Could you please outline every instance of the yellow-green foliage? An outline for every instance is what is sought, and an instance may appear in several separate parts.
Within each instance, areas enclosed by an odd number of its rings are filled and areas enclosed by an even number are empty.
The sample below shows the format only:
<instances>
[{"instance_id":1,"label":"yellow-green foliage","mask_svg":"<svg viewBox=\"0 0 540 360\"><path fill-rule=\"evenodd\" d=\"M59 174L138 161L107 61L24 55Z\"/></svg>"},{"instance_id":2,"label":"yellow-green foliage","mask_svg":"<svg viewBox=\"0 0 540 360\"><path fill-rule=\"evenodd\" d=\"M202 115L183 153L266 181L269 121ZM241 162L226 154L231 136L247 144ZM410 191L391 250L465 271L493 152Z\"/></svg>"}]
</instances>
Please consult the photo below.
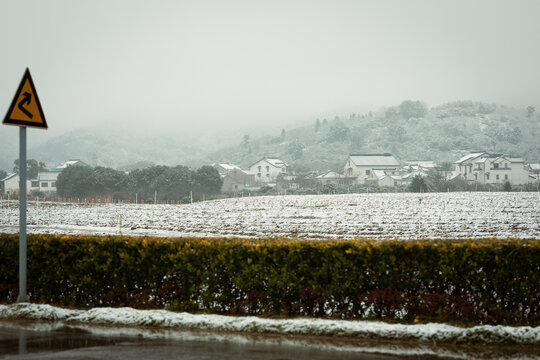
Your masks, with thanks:
<instances>
[{"instance_id":1,"label":"yellow-green foliage","mask_svg":"<svg viewBox=\"0 0 540 360\"><path fill-rule=\"evenodd\" d=\"M28 235L28 290L33 301L75 307L112 306L130 306L138 308L167 308L175 310L238 314L335 317L340 318L381 318L400 321L439 321L523 325L540 325L540 241L516 239L426 240L419 241L377 240L320 240L284 239L176 238L109 236ZM18 269L18 235L0 234L0 302L13 302L17 295Z\"/></svg>"}]
</instances>

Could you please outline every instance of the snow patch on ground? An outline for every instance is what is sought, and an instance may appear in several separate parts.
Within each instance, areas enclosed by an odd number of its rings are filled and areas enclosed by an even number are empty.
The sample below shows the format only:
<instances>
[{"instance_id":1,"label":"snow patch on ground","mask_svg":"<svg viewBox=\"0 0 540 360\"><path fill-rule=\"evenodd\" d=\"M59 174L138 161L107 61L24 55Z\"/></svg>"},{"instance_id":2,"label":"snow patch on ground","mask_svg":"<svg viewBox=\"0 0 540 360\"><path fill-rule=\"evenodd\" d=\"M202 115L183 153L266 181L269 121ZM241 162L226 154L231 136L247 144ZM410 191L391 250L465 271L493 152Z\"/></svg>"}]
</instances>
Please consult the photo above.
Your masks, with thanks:
<instances>
[{"instance_id":1,"label":"snow patch on ground","mask_svg":"<svg viewBox=\"0 0 540 360\"><path fill-rule=\"evenodd\" d=\"M267 319L255 317L240 317L200 314L179 313L163 310L138 310L130 308L95 308L88 310L71 310L40 304L19 303L10 305L0 305L0 319L28 319L54 321L61 321L65 323L124 326L147 326L188 330L206 330L213 331L305 335L357 338L362 339L411 340L422 342L428 342L462 344L480 343L485 344L503 344L540 345L540 327L479 326L464 328L443 324L391 324L373 321L353 321L297 318L293 319Z\"/></svg>"}]
</instances>

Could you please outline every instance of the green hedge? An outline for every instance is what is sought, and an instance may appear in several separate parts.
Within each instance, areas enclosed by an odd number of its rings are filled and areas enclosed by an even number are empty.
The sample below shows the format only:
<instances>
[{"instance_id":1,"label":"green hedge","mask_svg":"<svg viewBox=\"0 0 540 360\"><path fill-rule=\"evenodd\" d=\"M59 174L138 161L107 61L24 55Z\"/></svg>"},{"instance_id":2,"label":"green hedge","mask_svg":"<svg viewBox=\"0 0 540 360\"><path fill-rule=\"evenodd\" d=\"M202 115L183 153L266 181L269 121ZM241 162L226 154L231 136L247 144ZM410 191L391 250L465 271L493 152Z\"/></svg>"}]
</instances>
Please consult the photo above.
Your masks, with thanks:
<instances>
[{"instance_id":1,"label":"green hedge","mask_svg":"<svg viewBox=\"0 0 540 360\"><path fill-rule=\"evenodd\" d=\"M355 240L242 239L171 238L108 236L28 235L28 290L32 301L70 307L127 306L138 308L165 308L182 311L273 316L307 316L345 318L370 318L404 322L433 321L540 326L540 240L502 239L397 241ZM14 302L17 296L18 278L18 235L0 234L0 302Z\"/></svg>"}]
</instances>

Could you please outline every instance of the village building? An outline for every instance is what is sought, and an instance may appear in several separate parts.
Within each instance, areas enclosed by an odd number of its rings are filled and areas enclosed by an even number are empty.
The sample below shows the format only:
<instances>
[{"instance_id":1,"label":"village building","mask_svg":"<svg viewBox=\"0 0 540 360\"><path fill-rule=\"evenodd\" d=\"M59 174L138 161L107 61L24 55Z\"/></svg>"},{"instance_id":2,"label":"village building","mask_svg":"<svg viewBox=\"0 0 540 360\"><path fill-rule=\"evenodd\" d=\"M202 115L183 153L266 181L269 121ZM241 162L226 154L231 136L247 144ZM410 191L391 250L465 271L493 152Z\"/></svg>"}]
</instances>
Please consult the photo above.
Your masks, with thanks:
<instances>
[{"instance_id":1,"label":"village building","mask_svg":"<svg viewBox=\"0 0 540 360\"><path fill-rule=\"evenodd\" d=\"M1 184L2 194L18 194L19 190L19 175L15 173L12 173L7 175L4 179L0 180ZM30 181L27 181L27 190L30 186Z\"/></svg>"},{"instance_id":2,"label":"village building","mask_svg":"<svg viewBox=\"0 0 540 360\"><path fill-rule=\"evenodd\" d=\"M240 170L242 169L238 166L230 163L217 163L212 165L219 173L222 177L224 176L231 171L236 169Z\"/></svg>"},{"instance_id":3,"label":"village building","mask_svg":"<svg viewBox=\"0 0 540 360\"><path fill-rule=\"evenodd\" d=\"M279 175L285 175L287 172L288 165L280 159L276 158L264 157L264 158L252 164L249 168L249 173L254 175L257 182L275 183Z\"/></svg>"},{"instance_id":4,"label":"village building","mask_svg":"<svg viewBox=\"0 0 540 360\"><path fill-rule=\"evenodd\" d=\"M70 166L85 166L90 167L92 166L79 160L69 160L51 169L51 171L38 172L37 178L27 179L27 194L36 193L53 193L57 191L56 182L61 171ZM17 173L13 173L0 180L0 189L3 194L19 194L19 176Z\"/></svg>"},{"instance_id":5,"label":"village building","mask_svg":"<svg viewBox=\"0 0 540 360\"><path fill-rule=\"evenodd\" d=\"M39 172L37 177L32 179L27 179L27 194L35 193L52 192L57 192L56 183L59 172ZM3 194L19 194L19 186L20 181L19 174L13 173L1 180L1 188Z\"/></svg>"},{"instance_id":6,"label":"village building","mask_svg":"<svg viewBox=\"0 0 540 360\"><path fill-rule=\"evenodd\" d=\"M382 154L351 154L346 161L344 167L344 173L346 177L355 178L356 184L364 184L368 182L375 183L380 186L391 186L391 187L399 185L400 177L400 163L392 154L388 153Z\"/></svg>"},{"instance_id":7,"label":"village building","mask_svg":"<svg viewBox=\"0 0 540 360\"><path fill-rule=\"evenodd\" d=\"M484 185L501 185L507 182L513 185L526 185L529 181L529 173L525 167L523 159L512 157L506 154L493 154L485 152L476 152L465 155L455 163L455 171L465 180L471 182L477 182Z\"/></svg>"},{"instance_id":8,"label":"village building","mask_svg":"<svg viewBox=\"0 0 540 360\"><path fill-rule=\"evenodd\" d=\"M223 177L223 183L221 191L224 193L228 193L237 192L248 189L253 188L256 184L255 179L255 175L247 173L239 168L234 168L226 173Z\"/></svg>"},{"instance_id":9,"label":"village building","mask_svg":"<svg viewBox=\"0 0 540 360\"><path fill-rule=\"evenodd\" d=\"M354 182L355 178L353 177L348 177L342 174L333 171L329 171L321 175L315 177L316 181L322 185L327 185L332 184L330 185L338 186L349 185Z\"/></svg>"}]
</instances>

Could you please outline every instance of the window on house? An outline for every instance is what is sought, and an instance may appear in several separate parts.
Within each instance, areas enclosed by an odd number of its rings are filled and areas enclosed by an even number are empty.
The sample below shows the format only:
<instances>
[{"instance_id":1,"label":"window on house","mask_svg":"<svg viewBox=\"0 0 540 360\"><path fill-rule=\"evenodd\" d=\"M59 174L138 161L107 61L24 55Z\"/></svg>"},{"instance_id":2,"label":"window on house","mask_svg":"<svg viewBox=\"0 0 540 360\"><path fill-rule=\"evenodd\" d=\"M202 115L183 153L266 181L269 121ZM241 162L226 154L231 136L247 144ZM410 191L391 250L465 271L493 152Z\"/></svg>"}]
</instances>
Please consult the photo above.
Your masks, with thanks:
<instances>
[{"instance_id":1,"label":"window on house","mask_svg":"<svg viewBox=\"0 0 540 360\"><path fill-rule=\"evenodd\" d=\"M499 164L498 163L494 163L494 169L498 169L499 168Z\"/></svg>"},{"instance_id":2,"label":"window on house","mask_svg":"<svg viewBox=\"0 0 540 360\"><path fill-rule=\"evenodd\" d=\"M270 177L270 174L266 174L266 177Z\"/></svg>"},{"instance_id":3,"label":"window on house","mask_svg":"<svg viewBox=\"0 0 540 360\"><path fill-rule=\"evenodd\" d=\"M365 170L365 175L370 175L370 170Z\"/></svg>"},{"instance_id":4,"label":"window on house","mask_svg":"<svg viewBox=\"0 0 540 360\"><path fill-rule=\"evenodd\" d=\"M266 171L269 172L270 171L270 167L268 166L266 166Z\"/></svg>"},{"instance_id":5,"label":"window on house","mask_svg":"<svg viewBox=\"0 0 540 360\"><path fill-rule=\"evenodd\" d=\"M475 175L475 180L478 180L478 174L477 173L473 174Z\"/></svg>"},{"instance_id":6,"label":"window on house","mask_svg":"<svg viewBox=\"0 0 540 360\"><path fill-rule=\"evenodd\" d=\"M51 185L51 187L56 187L56 182L52 182Z\"/></svg>"},{"instance_id":7,"label":"window on house","mask_svg":"<svg viewBox=\"0 0 540 360\"><path fill-rule=\"evenodd\" d=\"M258 171L261 172L261 166L258 166Z\"/></svg>"},{"instance_id":8,"label":"window on house","mask_svg":"<svg viewBox=\"0 0 540 360\"><path fill-rule=\"evenodd\" d=\"M496 175L496 180L499 180L499 175Z\"/></svg>"},{"instance_id":9,"label":"window on house","mask_svg":"<svg viewBox=\"0 0 540 360\"><path fill-rule=\"evenodd\" d=\"M259 177L261 177L261 173L257 173L257 177L261 178Z\"/></svg>"},{"instance_id":10,"label":"window on house","mask_svg":"<svg viewBox=\"0 0 540 360\"><path fill-rule=\"evenodd\" d=\"M41 187L48 187L48 183L46 182L42 182L41 185Z\"/></svg>"},{"instance_id":11,"label":"window on house","mask_svg":"<svg viewBox=\"0 0 540 360\"><path fill-rule=\"evenodd\" d=\"M505 180L508 180L508 176L509 175L505 174Z\"/></svg>"},{"instance_id":12,"label":"window on house","mask_svg":"<svg viewBox=\"0 0 540 360\"><path fill-rule=\"evenodd\" d=\"M490 175L488 172L486 175L486 179L489 180L490 176Z\"/></svg>"},{"instance_id":13,"label":"window on house","mask_svg":"<svg viewBox=\"0 0 540 360\"><path fill-rule=\"evenodd\" d=\"M507 168L508 168L508 162L507 164L506 162L504 167Z\"/></svg>"},{"instance_id":14,"label":"window on house","mask_svg":"<svg viewBox=\"0 0 540 360\"><path fill-rule=\"evenodd\" d=\"M32 181L31 183L31 187L39 187L39 181Z\"/></svg>"}]
</instances>

